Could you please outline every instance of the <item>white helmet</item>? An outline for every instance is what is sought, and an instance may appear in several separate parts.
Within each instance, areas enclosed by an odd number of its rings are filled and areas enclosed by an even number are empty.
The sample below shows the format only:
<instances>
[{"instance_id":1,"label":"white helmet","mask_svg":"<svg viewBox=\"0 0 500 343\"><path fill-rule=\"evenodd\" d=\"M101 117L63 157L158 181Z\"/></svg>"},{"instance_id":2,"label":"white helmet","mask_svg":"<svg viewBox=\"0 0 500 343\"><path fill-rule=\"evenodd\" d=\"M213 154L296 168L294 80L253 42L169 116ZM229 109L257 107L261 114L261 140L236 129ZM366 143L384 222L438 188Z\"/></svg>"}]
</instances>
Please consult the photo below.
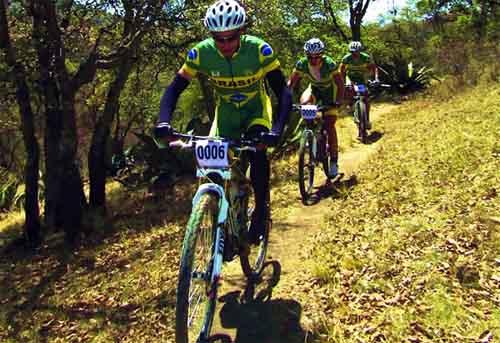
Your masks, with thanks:
<instances>
[{"instance_id":1,"label":"white helmet","mask_svg":"<svg viewBox=\"0 0 500 343\"><path fill-rule=\"evenodd\" d=\"M352 52L358 52L362 50L362 46L361 42L357 41L352 41L349 45L349 51Z\"/></svg>"},{"instance_id":2,"label":"white helmet","mask_svg":"<svg viewBox=\"0 0 500 343\"><path fill-rule=\"evenodd\" d=\"M240 28L245 24L246 16L244 8L235 0L220 0L208 7L204 20L204 24L207 29L212 32L217 32L228 31Z\"/></svg>"},{"instance_id":3,"label":"white helmet","mask_svg":"<svg viewBox=\"0 0 500 343\"><path fill-rule=\"evenodd\" d=\"M325 48L324 44L320 39L316 38L312 38L307 41L304 45L304 50L306 54L319 54L323 52Z\"/></svg>"}]
</instances>

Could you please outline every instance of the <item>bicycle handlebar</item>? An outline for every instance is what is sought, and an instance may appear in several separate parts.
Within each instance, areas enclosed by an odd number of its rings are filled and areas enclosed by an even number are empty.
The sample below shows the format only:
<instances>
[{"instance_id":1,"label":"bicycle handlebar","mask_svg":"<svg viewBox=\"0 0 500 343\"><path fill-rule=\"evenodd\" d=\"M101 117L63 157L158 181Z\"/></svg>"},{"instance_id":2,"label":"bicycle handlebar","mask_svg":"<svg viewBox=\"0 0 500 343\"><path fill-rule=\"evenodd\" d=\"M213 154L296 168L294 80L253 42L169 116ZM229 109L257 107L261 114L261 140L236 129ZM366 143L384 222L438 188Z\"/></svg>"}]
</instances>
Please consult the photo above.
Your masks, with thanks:
<instances>
[{"instance_id":1,"label":"bicycle handlebar","mask_svg":"<svg viewBox=\"0 0 500 343\"><path fill-rule=\"evenodd\" d=\"M372 80L368 80L367 85L368 87L373 88L392 88L392 85L378 82ZM355 85L353 84L345 84L344 86L347 88L351 88Z\"/></svg>"},{"instance_id":2,"label":"bicycle handlebar","mask_svg":"<svg viewBox=\"0 0 500 343\"><path fill-rule=\"evenodd\" d=\"M244 151L246 150L255 151L258 145L263 144L258 138L248 139L241 139L237 140L220 137L204 136L200 136L180 133L175 131L172 133L172 137L179 138L179 140L168 143L170 147L177 147L183 149L189 149L194 147L194 142L201 140L217 140L228 143L229 147L233 148L239 151ZM188 139L189 141L185 143L181 139Z\"/></svg>"},{"instance_id":3,"label":"bicycle handlebar","mask_svg":"<svg viewBox=\"0 0 500 343\"><path fill-rule=\"evenodd\" d=\"M341 106L341 104L337 102L334 103L330 105L321 105L317 106L317 111L321 112L322 111L328 109L332 107L336 107ZM292 104L292 109L296 111L300 111L301 109L305 104Z\"/></svg>"}]
</instances>

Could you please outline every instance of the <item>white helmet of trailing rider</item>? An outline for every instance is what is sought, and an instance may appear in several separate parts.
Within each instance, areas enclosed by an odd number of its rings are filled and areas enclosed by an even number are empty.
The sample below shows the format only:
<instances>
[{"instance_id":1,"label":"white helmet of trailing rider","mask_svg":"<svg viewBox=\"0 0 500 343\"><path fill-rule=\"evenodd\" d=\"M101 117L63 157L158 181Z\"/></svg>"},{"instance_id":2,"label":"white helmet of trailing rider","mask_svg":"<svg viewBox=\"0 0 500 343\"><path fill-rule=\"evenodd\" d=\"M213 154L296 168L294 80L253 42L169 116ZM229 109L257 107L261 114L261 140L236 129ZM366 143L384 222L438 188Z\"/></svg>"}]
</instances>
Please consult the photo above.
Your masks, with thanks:
<instances>
[{"instance_id":1,"label":"white helmet of trailing rider","mask_svg":"<svg viewBox=\"0 0 500 343\"><path fill-rule=\"evenodd\" d=\"M316 38L312 38L307 41L304 45L304 50L306 54L318 54L322 53L325 49L325 45L324 44L320 39Z\"/></svg>"},{"instance_id":2,"label":"white helmet of trailing rider","mask_svg":"<svg viewBox=\"0 0 500 343\"><path fill-rule=\"evenodd\" d=\"M210 6L207 10L204 20L204 24L207 29L212 32L220 32L234 30L244 26L246 19L246 14L244 9L236 0L219 0Z\"/></svg>"},{"instance_id":3,"label":"white helmet of trailing rider","mask_svg":"<svg viewBox=\"0 0 500 343\"><path fill-rule=\"evenodd\" d=\"M349 45L349 51L352 52L358 52L362 50L362 46L361 42L357 41L352 41Z\"/></svg>"}]
</instances>

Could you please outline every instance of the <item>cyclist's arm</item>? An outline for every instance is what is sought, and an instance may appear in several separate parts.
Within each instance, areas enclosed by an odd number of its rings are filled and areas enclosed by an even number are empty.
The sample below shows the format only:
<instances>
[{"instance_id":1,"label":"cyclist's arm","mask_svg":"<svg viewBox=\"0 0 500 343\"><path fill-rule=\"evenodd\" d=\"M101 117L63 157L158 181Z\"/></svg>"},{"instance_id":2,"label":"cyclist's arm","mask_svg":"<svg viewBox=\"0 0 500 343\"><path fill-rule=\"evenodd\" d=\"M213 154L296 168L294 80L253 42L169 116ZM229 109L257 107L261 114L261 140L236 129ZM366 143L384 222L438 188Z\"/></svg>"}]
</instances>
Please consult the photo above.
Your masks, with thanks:
<instances>
[{"instance_id":1,"label":"cyclist's arm","mask_svg":"<svg viewBox=\"0 0 500 343\"><path fill-rule=\"evenodd\" d=\"M374 63L372 63L368 65L368 69L373 77L376 79L374 80L378 80L378 69L376 64Z\"/></svg>"},{"instance_id":2,"label":"cyclist's arm","mask_svg":"<svg viewBox=\"0 0 500 343\"><path fill-rule=\"evenodd\" d=\"M287 84L288 87L292 92L294 88L297 87L301 79L301 75L299 71L294 70L290 76L288 81Z\"/></svg>"},{"instance_id":3,"label":"cyclist's arm","mask_svg":"<svg viewBox=\"0 0 500 343\"><path fill-rule=\"evenodd\" d=\"M167 88L164 93L161 100L160 104L159 123L163 122L170 123L173 111L174 111L177 101L180 95L187 87L191 79L191 75L186 72L181 68L176 75L174 79Z\"/></svg>"},{"instance_id":4,"label":"cyclist's arm","mask_svg":"<svg viewBox=\"0 0 500 343\"><path fill-rule=\"evenodd\" d=\"M345 84L346 78L346 65L343 63L341 63L339 68L342 79Z\"/></svg>"},{"instance_id":5,"label":"cyclist's arm","mask_svg":"<svg viewBox=\"0 0 500 343\"><path fill-rule=\"evenodd\" d=\"M281 69L274 69L266 74L266 78L278 99L278 114L276 118L273 118L272 131L277 134L281 134L282 131L285 124L288 120L288 117L291 110L292 104L292 95L288 87Z\"/></svg>"},{"instance_id":6,"label":"cyclist's arm","mask_svg":"<svg viewBox=\"0 0 500 343\"><path fill-rule=\"evenodd\" d=\"M337 92L335 101L340 105L343 101L345 92L344 81L341 73L337 71L336 70L333 74L333 79L335 83L337 88Z\"/></svg>"}]
</instances>

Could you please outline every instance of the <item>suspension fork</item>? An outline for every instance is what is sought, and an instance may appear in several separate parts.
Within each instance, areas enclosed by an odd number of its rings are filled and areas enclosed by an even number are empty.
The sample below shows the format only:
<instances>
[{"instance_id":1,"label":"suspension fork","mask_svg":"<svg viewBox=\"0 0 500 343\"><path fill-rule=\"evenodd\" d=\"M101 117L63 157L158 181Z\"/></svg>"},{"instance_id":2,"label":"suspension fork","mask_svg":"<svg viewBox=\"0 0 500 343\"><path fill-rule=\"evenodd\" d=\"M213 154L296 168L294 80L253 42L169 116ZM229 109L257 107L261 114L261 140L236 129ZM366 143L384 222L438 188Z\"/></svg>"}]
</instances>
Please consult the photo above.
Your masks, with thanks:
<instances>
[{"instance_id":1,"label":"suspension fork","mask_svg":"<svg viewBox=\"0 0 500 343\"><path fill-rule=\"evenodd\" d=\"M192 200L193 209L205 193L211 193L216 195L219 201L218 208L217 224L214 241L213 252L213 262L212 272L210 276L210 291L211 295L215 295L215 290L220 279L223 261L224 244L225 238L224 225L227 219L229 206L223 187L215 183L203 183L198 189Z\"/></svg>"},{"instance_id":2,"label":"suspension fork","mask_svg":"<svg viewBox=\"0 0 500 343\"><path fill-rule=\"evenodd\" d=\"M305 146L307 138L309 135L312 136L312 146L313 158L315 161L317 154L317 138L312 129L308 128L305 128L302 134L301 142L301 146Z\"/></svg>"}]
</instances>

